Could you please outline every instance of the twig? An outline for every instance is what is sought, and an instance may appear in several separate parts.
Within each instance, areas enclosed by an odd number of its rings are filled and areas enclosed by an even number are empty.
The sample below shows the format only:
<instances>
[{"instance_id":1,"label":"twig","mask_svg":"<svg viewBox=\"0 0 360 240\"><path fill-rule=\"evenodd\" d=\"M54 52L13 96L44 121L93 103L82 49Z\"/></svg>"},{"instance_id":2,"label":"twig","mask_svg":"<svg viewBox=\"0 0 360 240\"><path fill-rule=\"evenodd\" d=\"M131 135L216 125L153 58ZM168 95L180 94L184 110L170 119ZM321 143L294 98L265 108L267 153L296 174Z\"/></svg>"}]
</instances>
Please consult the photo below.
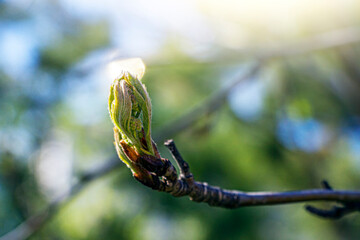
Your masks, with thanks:
<instances>
[{"instance_id":1,"label":"twig","mask_svg":"<svg viewBox=\"0 0 360 240\"><path fill-rule=\"evenodd\" d=\"M20 240L27 239L41 229L57 212L60 208L67 203L72 199L80 192L90 183L95 180L122 166L122 162L117 159L111 159L101 166L96 169L85 172L79 179L77 184L73 185L69 193L66 193L52 202L44 209L40 212L30 217L10 232L1 237L0 236L0 240Z\"/></svg>"},{"instance_id":2,"label":"twig","mask_svg":"<svg viewBox=\"0 0 360 240\"><path fill-rule=\"evenodd\" d=\"M193 177L190 171L190 169L188 163L184 161L182 157L178 151L173 140L169 140L164 143L164 144L170 151L174 159L175 159L179 169L180 169L180 178L191 178Z\"/></svg>"},{"instance_id":3,"label":"twig","mask_svg":"<svg viewBox=\"0 0 360 240\"><path fill-rule=\"evenodd\" d=\"M352 213L356 211L359 211L359 209L353 209L346 207L333 206L331 209L320 209L310 205L306 205L305 208L307 211L311 213L320 217L331 219L339 219L343 217L348 214Z\"/></svg>"},{"instance_id":4,"label":"twig","mask_svg":"<svg viewBox=\"0 0 360 240\"><path fill-rule=\"evenodd\" d=\"M327 182L324 182L325 189L316 189L282 192L245 192L233 190L227 190L217 187L206 184L208 183L194 181L188 164L184 161L172 140L168 140L165 144L169 149L178 165L182 173L178 178L176 182L171 184L167 184L167 181L160 181L150 187L157 190L169 193L176 197L185 196L189 196L192 201L208 203L210 206L214 206L226 208L237 208L247 206L255 206L272 205L314 201L335 201L343 204L346 208L335 208L334 213L338 218L348 213L359 209L360 197L360 191L333 190ZM317 210L313 207L307 207L308 210L320 216L326 217L324 213L326 211ZM156 175L161 179L166 179L166 176Z\"/></svg>"},{"instance_id":5,"label":"twig","mask_svg":"<svg viewBox=\"0 0 360 240\"><path fill-rule=\"evenodd\" d=\"M311 205L309 205L305 206L305 209L311 213L324 218L333 219L338 219L343 217L344 216L357 211L360 211L360 203L359 201L357 202L339 202L340 206L334 206L330 209L320 209ZM325 179L322 183L323 188L332 191L333 189Z\"/></svg>"},{"instance_id":6,"label":"twig","mask_svg":"<svg viewBox=\"0 0 360 240\"><path fill-rule=\"evenodd\" d=\"M236 208L248 206L256 206L285 204L312 201L335 201L344 205L344 207L339 207L335 206L329 210L323 210L310 206L305 207L308 211L321 217L337 219L355 211L359 211L360 195L360 191L333 190L327 182L323 182L324 189L318 189L283 192L245 192L233 190L227 190L217 187L208 185L207 183L194 181L188 163L182 158L173 141L169 139L165 144L169 149L178 165L180 170L180 176L175 180L167 181L159 181L157 186L150 186L160 191L167 192L176 197L189 196L191 201L200 202L204 202L212 206L227 208ZM89 183L98 178L121 166L121 161L114 159L109 161L101 167L94 171L90 171L84 174L76 185L73 186L70 193L64 195L52 203L46 208L38 214L32 216L13 230L0 238L0 240L19 240L26 239L34 234L42 228L46 222L54 216L61 206L67 203ZM166 160L167 167L171 171L164 174L165 178L177 173L170 162ZM157 170L152 168L153 173ZM157 167L162 167L157 164Z\"/></svg>"}]
</instances>

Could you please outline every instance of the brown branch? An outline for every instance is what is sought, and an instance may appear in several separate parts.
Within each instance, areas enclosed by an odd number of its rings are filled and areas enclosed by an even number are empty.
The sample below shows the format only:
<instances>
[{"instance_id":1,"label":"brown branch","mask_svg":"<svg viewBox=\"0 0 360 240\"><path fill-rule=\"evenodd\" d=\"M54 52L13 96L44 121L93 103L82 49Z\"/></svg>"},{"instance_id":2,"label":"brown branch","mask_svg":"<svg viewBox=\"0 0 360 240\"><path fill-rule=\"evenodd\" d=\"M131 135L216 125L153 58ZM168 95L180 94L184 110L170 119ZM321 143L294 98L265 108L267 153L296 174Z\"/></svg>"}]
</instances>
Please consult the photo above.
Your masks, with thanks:
<instances>
[{"instance_id":1,"label":"brown branch","mask_svg":"<svg viewBox=\"0 0 360 240\"><path fill-rule=\"evenodd\" d=\"M338 203L342 206L334 206L330 209L320 209L310 205L305 206L305 209L311 213L324 218L337 219L341 218L346 215L356 211L360 211L360 201L356 202ZM331 187L327 181L323 181L322 184L323 188L329 190L333 190L333 188Z\"/></svg>"},{"instance_id":2,"label":"brown branch","mask_svg":"<svg viewBox=\"0 0 360 240\"><path fill-rule=\"evenodd\" d=\"M177 164L180 171L180 178L191 178L193 177L190 171L190 169L189 165L182 157L177 149L173 140L169 140L164 143L164 144L170 151Z\"/></svg>"},{"instance_id":3,"label":"brown branch","mask_svg":"<svg viewBox=\"0 0 360 240\"><path fill-rule=\"evenodd\" d=\"M348 213L360 210L360 191L334 190L325 182L323 184L325 189L315 189L295 191L279 192L245 192L234 190L228 190L213 186L208 185L207 183L194 181L188 164L184 161L172 140L168 140L165 144L169 149L178 165L180 169L180 174L176 181L167 181L167 175L155 175L160 180L150 187L160 191L167 192L176 197L185 196L189 196L191 201L208 203L210 206L214 206L226 208L236 208L248 206L256 206L273 205L295 203L313 201L335 201L343 205L343 207L334 207L332 211L328 212L308 206L307 210L319 216L337 218L341 217ZM170 163L170 168L175 170L172 175L177 175L176 171ZM145 169L149 167L144 165Z\"/></svg>"}]
</instances>

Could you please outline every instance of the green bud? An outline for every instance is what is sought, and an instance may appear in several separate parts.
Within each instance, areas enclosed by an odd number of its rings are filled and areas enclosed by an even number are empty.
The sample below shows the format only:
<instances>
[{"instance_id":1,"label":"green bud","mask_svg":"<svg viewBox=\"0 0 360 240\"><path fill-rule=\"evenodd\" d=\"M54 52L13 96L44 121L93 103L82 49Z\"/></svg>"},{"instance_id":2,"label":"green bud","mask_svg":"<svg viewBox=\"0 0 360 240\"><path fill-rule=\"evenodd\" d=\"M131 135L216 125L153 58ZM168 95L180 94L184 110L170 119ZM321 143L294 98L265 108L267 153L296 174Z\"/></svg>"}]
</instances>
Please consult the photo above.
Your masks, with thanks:
<instances>
[{"instance_id":1,"label":"green bud","mask_svg":"<svg viewBox=\"0 0 360 240\"><path fill-rule=\"evenodd\" d=\"M151 120L152 114L150 97L149 96L144 85L143 85L139 79L133 77L129 74L126 74L125 80L132 86L133 94L135 98L135 102L140 109L140 111L142 114L142 121L143 127L145 134L145 138L147 145L147 146L152 154L154 154L154 152L152 148L151 133Z\"/></svg>"},{"instance_id":2,"label":"green bud","mask_svg":"<svg viewBox=\"0 0 360 240\"><path fill-rule=\"evenodd\" d=\"M151 102L145 87L140 80L127 73L123 73L119 78L115 79L110 89L109 102L109 108L110 116L114 125L114 131L115 145L119 156L124 163L136 173L139 171L139 167L137 163L136 164L138 157L144 154L155 156L156 152L152 143L151 134Z\"/></svg>"}]
</instances>

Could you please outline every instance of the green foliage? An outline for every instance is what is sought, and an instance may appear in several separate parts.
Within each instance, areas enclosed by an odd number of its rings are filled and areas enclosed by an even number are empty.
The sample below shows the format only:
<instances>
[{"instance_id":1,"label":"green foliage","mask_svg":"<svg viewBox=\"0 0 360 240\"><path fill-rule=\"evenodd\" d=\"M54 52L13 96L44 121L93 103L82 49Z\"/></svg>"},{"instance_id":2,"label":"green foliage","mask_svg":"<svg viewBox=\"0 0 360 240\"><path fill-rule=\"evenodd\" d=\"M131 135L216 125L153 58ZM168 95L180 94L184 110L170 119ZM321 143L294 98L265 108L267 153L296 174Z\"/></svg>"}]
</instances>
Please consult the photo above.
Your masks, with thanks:
<instances>
[{"instance_id":1,"label":"green foliage","mask_svg":"<svg viewBox=\"0 0 360 240\"><path fill-rule=\"evenodd\" d=\"M105 22L101 22L89 25L85 23L79 23L73 26L72 30L66 33L61 40L59 40L48 46L42 52L40 61L44 68L51 70L64 71L73 64L82 59L85 55L91 51L96 49L109 43L108 34L108 28Z\"/></svg>"}]
</instances>

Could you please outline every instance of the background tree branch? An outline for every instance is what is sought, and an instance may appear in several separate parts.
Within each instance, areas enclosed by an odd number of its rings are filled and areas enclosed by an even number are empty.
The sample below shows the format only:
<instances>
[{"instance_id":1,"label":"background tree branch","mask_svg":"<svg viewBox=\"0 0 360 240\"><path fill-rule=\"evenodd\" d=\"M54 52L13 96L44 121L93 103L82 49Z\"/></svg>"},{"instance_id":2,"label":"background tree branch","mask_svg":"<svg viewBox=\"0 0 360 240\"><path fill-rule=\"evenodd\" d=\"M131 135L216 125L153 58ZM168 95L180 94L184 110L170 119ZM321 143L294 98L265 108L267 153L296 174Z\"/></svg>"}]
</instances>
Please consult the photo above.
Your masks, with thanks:
<instances>
[{"instance_id":1,"label":"background tree branch","mask_svg":"<svg viewBox=\"0 0 360 240\"><path fill-rule=\"evenodd\" d=\"M19 240L26 239L32 236L37 232L41 230L44 225L64 206L68 203L87 186L92 182L113 171L124 165L122 163L119 159L115 158L107 161L101 166L83 173L79 178L78 182L72 186L69 192L65 193L60 197L55 200L38 213L30 217L10 232L1 237L0 236L0 240Z\"/></svg>"}]
</instances>

